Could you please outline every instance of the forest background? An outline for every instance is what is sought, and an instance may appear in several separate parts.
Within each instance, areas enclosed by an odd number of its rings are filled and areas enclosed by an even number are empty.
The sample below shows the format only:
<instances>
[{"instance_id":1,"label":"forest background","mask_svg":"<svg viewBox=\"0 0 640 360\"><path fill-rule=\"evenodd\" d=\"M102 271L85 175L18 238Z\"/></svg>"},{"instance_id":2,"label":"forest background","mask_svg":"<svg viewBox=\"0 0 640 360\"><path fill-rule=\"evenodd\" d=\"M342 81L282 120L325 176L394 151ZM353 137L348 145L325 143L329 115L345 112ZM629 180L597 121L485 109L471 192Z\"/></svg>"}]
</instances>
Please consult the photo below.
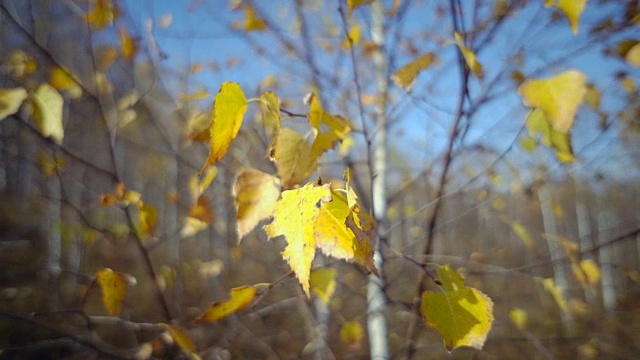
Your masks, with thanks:
<instances>
[{"instance_id":1,"label":"forest background","mask_svg":"<svg viewBox=\"0 0 640 360\"><path fill-rule=\"evenodd\" d=\"M639 6L637 1L554 1L532 0L460 1L197 1L188 2L87 0L41 1L0 0L0 358L19 358L27 356L146 358L519 358L627 358L640 352L640 189ZM308 182L355 190L360 208L378 224L364 241L373 248L378 275L356 257L315 255L308 294L300 275L281 254L289 242L262 230L274 213L247 226L240 209L238 175L249 173L275 181L279 191L300 189ZM471 287L491 298L491 331L450 352L441 332L425 325L422 293L441 291L439 266L450 263ZM236 82L250 100L242 124L224 156L207 168L215 96ZM246 285L255 295L215 321L202 315ZM301 135L296 147L280 147L281 126ZM316 127L312 121L315 103L334 118ZM328 134L331 142L314 153L319 134ZM282 156L294 157L293 165L285 168ZM275 110L264 93L277 95ZM341 132L333 126L345 119Z\"/></svg>"}]
</instances>

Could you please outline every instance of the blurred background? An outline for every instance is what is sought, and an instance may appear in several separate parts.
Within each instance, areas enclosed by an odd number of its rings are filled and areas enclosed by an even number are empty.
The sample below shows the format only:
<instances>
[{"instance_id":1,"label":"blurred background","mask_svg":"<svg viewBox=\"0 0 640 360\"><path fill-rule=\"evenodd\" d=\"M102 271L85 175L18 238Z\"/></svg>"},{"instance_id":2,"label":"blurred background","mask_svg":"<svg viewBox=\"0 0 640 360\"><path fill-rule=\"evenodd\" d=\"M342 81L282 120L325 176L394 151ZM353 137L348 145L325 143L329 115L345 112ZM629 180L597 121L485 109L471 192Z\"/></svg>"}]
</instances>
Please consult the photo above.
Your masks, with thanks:
<instances>
[{"instance_id":1,"label":"blurred background","mask_svg":"<svg viewBox=\"0 0 640 360\"><path fill-rule=\"evenodd\" d=\"M324 306L315 294L308 300L281 255L285 240L269 241L260 227L238 242L233 186L238 170L251 167L274 175L277 169L268 158L270 131L257 104L250 104L242 127L225 158L216 165L214 182L202 192L197 174L207 158L213 98L224 81L238 82L250 99L272 90L280 98L284 125L308 133L306 96L314 92L326 110L350 119L355 128L335 149L322 157L308 179L340 182L345 167L351 170L353 186L366 212L372 212L372 145L383 127L386 131L386 208L381 236L386 282L388 337L392 358L538 358L629 359L640 352L640 100L638 93L640 41L639 1L590 0L572 27L566 10L538 0L440 1L390 0L364 4L351 10L345 2L316 0L234 1L0 0L0 249L0 358L192 357L169 343L155 323L171 323L187 330L199 356L208 359L368 358L366 272L357 266L318 255L313 268L337 268L335 295ZM437 332L427 328L414 306L423 272L415 263L438 265L450 263L464 275L466 283L493 298L495 320L483 349L446 350ZM572 68L587 76L588 90L570 133L570 150L547 144L525 126L528 111L517 90L525 79L545 79ZM212 325L193 322L211 303L227 299L230 288L266 282L276 284L250 308ZM35 93L45 83L62 96L62 134L42 132L38 107L27 101L12 112L9 88ZM104 267L129 275L133 280L119 318L109 321L93 276ZM409 87L395 80L397 71L425 53L432 53ZM483 69L467 69L453 37L456 30ZM359 323L361 333L344 330L347 323ZM127 196L139 197L141 206L127 206Z\"/></svg>"}]
</instances>

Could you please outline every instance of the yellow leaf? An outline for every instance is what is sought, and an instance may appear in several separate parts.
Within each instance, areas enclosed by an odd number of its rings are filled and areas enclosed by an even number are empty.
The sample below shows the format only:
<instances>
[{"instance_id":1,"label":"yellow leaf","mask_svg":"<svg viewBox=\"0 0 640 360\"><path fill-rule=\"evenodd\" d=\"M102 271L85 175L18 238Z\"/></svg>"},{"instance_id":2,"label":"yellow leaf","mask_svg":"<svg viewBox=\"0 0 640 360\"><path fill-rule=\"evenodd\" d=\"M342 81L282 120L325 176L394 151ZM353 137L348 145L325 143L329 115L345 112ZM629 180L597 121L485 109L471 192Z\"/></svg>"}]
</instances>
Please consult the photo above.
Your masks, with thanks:
<instances>
[{"instance_id":1,"label":"yellow leaf","mask_svg":"<svg viewBox=\"0 0 640 360\"><path fill-rule=\"evenodd\" d=\"M138 48L137 40L135 40L129 35L124 26L118 27L120 40L121 43L120 48L122 56L127 60L132 60L136 53Z\"/></svg>"},{"instance_id":2,"label":"yellow leaf","mask_svg":"<svg viewBox=\"0 0 640 360\"><path fill-rule=\"evenodd\" d=\"M21 79L25 74L30 74L36 71L37 65L35 61L32 57L22 50L16 49L9 54L6 60L2 65L2 67L7 69L14 78Z\"/></svg>"},{"instance_id":3,"label":"yellow leaf","mask_svg":"<svg viewBox=\"0 0 640 360\"><path fill-rule=\"evenodd\" d=\"M275 161L283 189L288 189L306 179L317 166L316 159L311 156L311 146L302 135L289 128L281 128L278 137L278 143Z\"/></svg>"},{"instance_id":4,"label":"yellow leaf","mask_svg":"<svg viewBox=\"0 0 640 360\"><path fill-rule=\"evenodd\" d=\"M180 231L180 238L184 239L185 238L192 236L206 229L210 225L203 221L196 218L190 217L186 217L185 223Z\"/></svg>"},{"instance_id":5,"label":"yellow leaf","mask_svg":"<svg viewBox=\"0 0 640 360\"><path fill-rule=\"evenodd\" d=\"M467 346L482 349L493 320L493 303L489 297L476 289L466 287L461 278L450 265L439 266L438 273L439 278L442 283L442 293L426 291L422 294L422 304L421 309L426 325L438 331L443 339L445 347L450 351L458 347Z\"/></svg>"},{"instance_id":6,"label":"yellow leaf","mask_svg":"<svg viewBox=\"0 0 640 360\"><path fill-rule=\"evenodd\" d=\"M361 34L359 25L357 24L353 24L355 25L352 25L348 32L347 37L346 36L342 43L342 48L346 50L350 48L351 44L356 45L360 42L361 38Z\"/></svg>"},{"instance_id":7,"label":"yellow leaf","mask_svg":"<svg viewBox=\"0 0 640 360\"><path fill-rule=\"evenodd\" d=\"M11 89L0 89L0 121L8 116L13 114L17 112L23 102L27 97L27 91L23 88L15 88Z\"/></svg>"},{"instance_id":8,"label":"yellow leaf","mask_svg":"<svg viewBox=\"0 0 640 360\"><path fill-rule=\"evenodd\" d=\"M200 195L197 200L195 205L191 209L188 215L189 217L197 219L208 224L212 224L214 217L214 212L212 207L208 199L204 195Z\"/></svg>"},{"instance_id":9,"label":"yellow leaf","mask_svg":"<svg viewBox=\"0 0 640 360\"><path fill-rule=\"evenodd\" d=\"M511 320L518 328L518 329L523 330L526 328L528 317L528 315L526 311L520 308L514 308L509 311L509 316Z\"/></svg>"},{"instance_id":10,"label":"yellow leaf","mask_svg":"<svg viewBox=\"0 0 640 360\"><path fill-rule=\"evenodd\" d=\"M395 84L403 88L408 92L410 92L414 84L419 72L427 68L436 62L437 59L435 54L431 52L428 52L421 55L411 62L398 69L391 77Z\"/></svg>"},{"instance_id":11,"label":"yellow leaf","mask_svg":"<svg viewBox=\"0 0 640 360\"><path fill-rule=\"evenodd\" d=\"M280 196L280 184L278 178L254 169L246 169L237 175L233 190L235 200L237 225L238 241L240 242L245 235L255 228L259 222L272 216L276 208L277 202Z\"/></svg>"},{"instance_id":12,"label":"yellow leaf","mask_svg":"<svg viewBox=\"0 0 640 360\"><path fill-rule=\"evenodd\" d=\"M119 315L123 303L127 293L127 286L129 282L127 275L115 272L108 268L104 268L96 273L97 281L102 291L102 297L103 303L107 311L111 315Z\"/></svg>"},{"instance_id":13,"label":"yellow leaf","mask_svg":"<svg viewBox=\"0 0 640 360\"><path fill-rule=\"evenodd\" d=\"M118 18L121 14L121 13L117 6L110 0L95 0L92 8L86 15L86 19L89 24L95 29L101 29L105 27L113 24L114 20Z\"/></svg>"},{"instance_id":14,"label":"yellow leaf","mask_svg":"<svg viewBox=\"0 0 640 360\"><path fill-rule=\"evenodd\" d=\"M196 349L195 345L192 340L187 331L181 328L171 325L165 325L177 345L184 350L190 353L195 353Z\"/></svg>"},{"instance_id":15,"label":"yellow leaf","mask_svg":"<svg viewBox=\"0 0 640 360\"><path fill-rule=\"evenodd\" d=\"M521 224L516 221L514 221L510 223L513 232L517 234L518 236L529 249L533 248L533 242L529 234L527 229Z\"/></svg>"},{"instance_id":16,"label":"yellow leaf","mask_svg":"<svg viewBox=\"0 0 640 360\"><path fill-rule=\"evenodd\" d=\"M587 84L587 90L585 96L585 101L594 111L598 111L600 108L601 98L601 94L597 87L593 84L589 84L588 86Z\"/></svg>"},{"instance_id":17,"label":"yellow leaf","mask_svg":"<svg viewBox=\"0 0 640 360\"><path fill-rule=\"evenodd\" d=\"M142 228L146 234L153 235L157 226L158 218L157 210L153 205L140 202L139 201L140 220Z\"/></svg>"},{"instance_id":18,"label":"yellow leaf","mask_svg":"<svg viewBox=\"0 0 640 360\"><path fill-rule=\"evenodd\" d=\"M359 321L347 321L342 324L340 331L340 339L343 344L348 346L352 348L356 348L360 347L363 337L363 329Z\"/></svg>"},{"instance_id":19,"label":"yellow leaf","mask_svg":"<svg viewBox=\"0 0 640 360\"><path fill-rule=\"evenodd\" d=\"M464 42L461 34L455 31L454 35L454 39L462 54L469 68L472 72L478 79L482 80L484 75L482 65L477 59L475 52L464 45Z\"/></svg>"},{"instance_id":20,"label":"yellow leaf","mask_svg":"<svg viewBox=\"0 0 640 360\"><path fill-rule=\"evenodd\" d=\"M592 288L598 285L601 276L599 266L591 259L584 259L580 263L574 262L572 265L572 269L575 277L578 281L584 285L592 287Z\"/></svg>"},{"instance_id":21,"label":"yellow leaf","mask_svg":"<svg viewBox=\"0 0 640 360\"><path fill-rule=\"evenodd\" d=\"M565 15L568 19L573 33L574 35L578 33L578 25L579 19L586 6L587 0L545 0L545 7L555 7L561 10Z\"/></svg>"},{"instance_id":22,"label":"yellow leaf","mask_svg":"<svg viewBox=\"0 0 640 360\"><path fill-rule=\"evenodd\" d=\"M278 154L278 145L281 122L280 106L280 102L277 96L272 92L267 92L262 94L260 98L261 102L260 102L263 112L263 123L266 128L270 130L272 138L268 151L268 158L274 162Z\"/></svg>"},{"instance_id":23,"label":"yellow leaf","mask_svg":"<svg viewBox=\"0 0 640 360\"><path fill-rule=\"evenodd\" d=\"M82 89L79 85L78 81L74 78L68 70L60 67L55 66L51 68L49 84L57 90L62 91L67 91L71 98L79 98L82 94Z\"/></svg>"},{"instance_id":24,"label":"yellow leaf","mask_svg":"<svg viewBox=\"0 0 640 360\"><path fill-rule=\"evenodd\" d=\"M41 84L35 92L30 93L30 97L34 110L33 117L37 127L41 134L45 137L51 137L58 145L62 144L64 133L62 121L63 109L63 98L54 88L47 84Z\"/></svg>"},{"instance_id":25,"label":"yellow leaf","mask_svg":"<svg viewBox=\"0 0 640 360\"><path fill-rule=\"evenodd\" d=\"M256 288L252 286L243 286L241 287L233 288L230 293L230 299L225 301L213 303L200 318L201 321L206 322L214 322L224 318L232 314L240 311L248 307L252 302L256 294Z\"/></svg>"},{"instance_id":26,"label":"yellow leaf","mask_svg":"<svg viewBox=\"0 0 640 360\"><path fill-rule=\"evenodd\" d=\"M556 150L556 155L561 162L566 163L572 162L574 159L574 155L571 143L571 136L569 132L565 133L562 133L555 130L547 119L544 112L536 107L527 115L526 124L530 137L534 140L540 135L540 141L543 145L551 147ZM532 147L536 147L534 143Z\"/></svg>"},{"instance_id":27,"label":"yellow leaf","mask_svg":"<svg viewBox=\"0 0 640 360\"><path fill-rule=\"evenodd\" d=\"M347 0L347 3L348 13L350 13L355 9L363 5L365 5L369 4L373 2L373 0Z\"/></svg>"},{"instance_id":28,"label":"yellow leaf","mask_svg":"<svg viewBox=\"0 0 640 360\"><path fill-rule=\"evenodd\" d=\"M245 11L246 18L244 26L244 30L246 33L254 31L262 31L267 28L266 22L257 15L254 8L249 5L244 5L243 7L244 13Z\"/></svg>"},{"instance_id":29,"label":"yellow leaf","mask_svg":"<svg viewBox=\"0 0 640 360\"><path fill-rule=\"evenodd\" d=\"M311 264L315 256L315 238L314 225L319 215L322 204L331 201L331 192L328 184L318 186L310 183L301 188L282 192L282 197L276 209L273 222L263 228L270 239L283 234L288 244L282 254L284 260L288 262L306 293L309 297L309 281Z\"/></svg>"},{"instance_id":30,"label":"yellow leaf","mask_svg":"<svg viewBox=\"0 0 640 360\"><path fill-rule=\"evenodd\" d=\"M636 42L626 53L625 56L625 60L630 64L637 67L640 67L640 42Z\"/></svg>"},{"instance_id":31,"label":"yellow leaf","mask_svg":"<svg viewBox=\"0 0 640 360\"><path fill-rule=\"evenodd\" d=\"M536 280L542 283L544 287L552 296L556 303L563 312L568 312L568 306L566 301L560 289L556 286L553 278L542 279L537 277Z\"/></svg>"},{"instance_id":32,"label":"yellow leaf","mask_svg":"<svg viewBox=\"0 0 640 360\"><path fill-rule=\"evenodd\" d=\"M202 174L206 168L220 160L226 153L232 140L236 137L242 124L242 121L247 108L247 100L241 88L237 83L230 82L226 82L221 85L220 90L216 96L214 101L213 116L210 131L210 153L208 159L199 174Z\"/></svg>"},{"instance_id":33,"label":"yellow leaf","mask_svg":"<svg viewBox=\"0 0 640 360\"><path fill-rule=\"evenodd\" d=\"M308 115L308 121L313 126L314 130L317 134L312 145L311 153L311 157L315 159L330 149L333 149L337 141L344 139L346 135L350 132L351 128L349 121L337 115L333 115L324 111L317 98L314 96L311 101L310 107L310 111ZM327 128L327 130L322 129Z\"/></svg>"},{"instance_id":34,"label":"yellow leaf","mask_svg":"<svg viewBox=\"0 0 640 360\"><path fill-rule=\"evenodd\" d=\"M184 93L180 94L180 96L181 100L186 101L201 100L209 98L210 94L205 88L200 88L197 92L191 93Z\"/></svg>"},{"instance_id":35,"label":"yellow leaf","mask_svg":"<svg viewBox=\"0 0 640 360\"><path fill-rule=\"evenodd\" d=\"M551 124L554 130L563 134L567 134L574 123L575 116L578 108L582 102L587 90L586 87L586 77L582 72L575 70L568 70L553 77L545 79L534 79L525 81L519 88L519 92L523 99L523 102L528 106L539 108L545 113L547 121Z\"/></svg>"},{"instance_id":36,"label":"yellow leaf","mask_svg":"<svg viewBox=\"0 0 640 360\"><path fill-rule=\"evenodd\" d=\"M324 304L328 305L335 291L336 287L336 281L335 279L337 271L335 268L322 268L312 271L310 277L310 283L312 291L321 299Z\"/></svg>"}]
</instances>

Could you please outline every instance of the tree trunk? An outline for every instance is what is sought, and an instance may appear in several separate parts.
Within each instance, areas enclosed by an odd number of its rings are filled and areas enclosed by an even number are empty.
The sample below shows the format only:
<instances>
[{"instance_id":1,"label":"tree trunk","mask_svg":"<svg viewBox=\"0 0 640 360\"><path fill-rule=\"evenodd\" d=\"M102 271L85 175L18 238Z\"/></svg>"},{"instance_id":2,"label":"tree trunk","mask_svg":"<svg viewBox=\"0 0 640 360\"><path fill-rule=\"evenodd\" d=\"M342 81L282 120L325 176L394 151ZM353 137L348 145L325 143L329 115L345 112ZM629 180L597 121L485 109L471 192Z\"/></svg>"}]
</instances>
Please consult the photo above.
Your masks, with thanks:
<instances>
[{"instance_id":1,"label":"tree trunk","mask_svg":"<svg viewBox=\"0 0 640 360\"><path fill-rule=\"evenodd\" d=\"M390 359L387 335L388 331L385 317L386 297L384 292L385 284L381 234L386 234L387 227L386 214L387 210L385 177L386 171L386 143L387 129L385 109L388 84L387 65L384 50L384 9L381 1L374 1L372 5L372 16L371 33L372 39L377 49L374 53L373 58L375 66L376 87L379 98L375 110L376 128L371 142L372 158L372 203L374 216L378 224L378 235L374 250L374 263L379 272L379 277L373 274L369 275L369 280L367 298L368 302L368 328L371 359Z\"/></svg>"}]
</instances>

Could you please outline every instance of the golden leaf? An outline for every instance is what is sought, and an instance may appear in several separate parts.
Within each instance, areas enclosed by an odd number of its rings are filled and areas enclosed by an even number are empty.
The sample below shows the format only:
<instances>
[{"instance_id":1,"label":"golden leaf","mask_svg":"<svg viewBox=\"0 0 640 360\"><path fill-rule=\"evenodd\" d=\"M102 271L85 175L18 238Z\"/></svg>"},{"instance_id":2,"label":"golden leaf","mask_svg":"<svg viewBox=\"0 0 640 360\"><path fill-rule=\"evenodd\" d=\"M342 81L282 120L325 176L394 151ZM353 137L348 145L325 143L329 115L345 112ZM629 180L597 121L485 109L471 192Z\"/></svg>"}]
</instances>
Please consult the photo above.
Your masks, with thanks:
<instances>
[{"instance_id":1,"label":"golden leaf","mask_svg":"<svg viewBox=\"0 0 640 360\"><path fill-rule=\"evenodd\" d=\"M358 348L361 344L363 337L364 332L360 322L356 321L348 321L341 324L340 335L340 339L342 343L350 347L354 348Z\"/></svg>"},{"instance_id":2,"label":"golden leaf","mask_svg":"<svg viewBox=\"0 0 640 360\"><path fill-rule=\"evenodd\" d=\"M63 98L55 89L48 84L41 84L36 91L30 93L30 97L34 110L33 117L37 127L42 136L52 138L58 145L62 144L64 135L63 122Z\"/></svg>"},{"instance_id":3,"label":"golden leaf","mask_svg":"<svg viewBox=\"0 0 640 360\"><path fill-rule=\"evenodd\" d=\"M310 277L310 283L312 291L318 296L325 305L328 305L335 291L336 287L336 281L335 279L337 271L335 268L323 268L312 271Z\"/></svg>"},{"instance_id":4,"label":"golden leaf","mask_svg":"<svg viewBox=\"0 0 640 360\"><path fill-rule=\"evenodd\" d=\"M111 315L119 315L123 303L127 293L127 288L129 281L127 275L115 272L108 268L104 268L96 273L96 279L102 291L102 297L103 303L107 311Z\"/></svg>"},{"instance_id":5,"label":"golden leaf","mask_svg":"<svg viewBox=\"0 0 640 360\"><path fill-rule=\"evenodd\" d=\"M279 179L275 177L257 170L251 169L247 169L238 174L234 186L234 194L236 210L238 241L241 241L244 236L252 230L259 222L272 216L276 208L280 193Z\"/></svg>"},{"instance_id":6,"label":"golden leaf","mask_svg":"<svg viewBox=\"0 0 640 360\"><path fill-rule=\"evenodd\" d=\"M230 292L230 299L225 301L213 303L200 318L201 321L206 322L214 322L224 318L232 314L240 311L248 307L252 302L256 294L256 288L252 286L244 286L233 288Z\"/></svg>"},{"instance_id":7,"label":"golden leaf","mask_svg":"<svg viewBox=\"0 0 640 360\"><path fill-rule=\"evenodd\" d=\"M0 89L0 120L2 120L8 116L13 114L17 112L23 102L27 97L27 91L23 88L14 88L12 89Z\"/></svg>"},{"instance_id":8,"label":"golden leaf","mask_svg":"<svg viewBox=\"0 0 640 360\"><path fill-rule=\"evenodd\" d=\"M262 31L267 28L266 22L257 15L254 8L249 5L244 5L243 7L244 13L245 11L246 19L244 25L244 30L246 33L254 31Z\"/></svg>"},{"instance_id":9,"label":"golden leaf","mask_svg":"<svg viewBox=\"0 0 640 360\"><path fill-rule=\"evenodd\" d=\"M586 85L586 77L582 72L575 70L569 70L550 78L544 79L533 79L525 81L519 88L519 92L523 99L523 102L528 106L539 108L544 112L547 120L557 132L564 134L568 133L574 122L575 116L578 109L583 100L587 90Z\"/></svg>"},{"instance_id":10,"label":"golden leaf","mask_svg":"<svg viewBox=\"0 0 640 360\"><path fill-rule=\"evenodd\" d=\"M469 68L472 72L478 79L482 80L484 75L482 65L477 59L475 52L464 45L464 42L461 34L455 31L454 35L454 39L462 54Z\"/></svg>"},{"instance_id":11,"label":"golden leaf","mask_svg":"<svg viewBox=\"0 0 640 360\"><path fill-rule=\"evenodd\" d=\"M568 19L573 33L574 35L578 33L578 25L579 19L586 6L587 0L545 0L545 7L555 7L561 10L565 15Z\"/></svg>"},{"instance_id":12,"label":"golden leaf","mask_svg":"<svg viewBox=\"0 0 640 360\"><path fill-rule=\"evenodd\" d=\"M395 84L403 88L408 92L410 92L420 71L425 70L437 61L436 55L430 51L419 56L409 63L397 70L391 77Z\"/></svg>"},{"instance_id":13,"label":"golden leaf","mask_svg":"<svg viewBox=\"0 0 640 360\"><path fill-rule=\"evenodd\" d=\"M129 35L123 25L118 28L120 40L121 43L120 48L123 58L129 61L133 59L138 48L138 42Z\"/></svg>"},{"instance_id":14,"label":"golden leaf","mask_svg":"<svg viewBox=\"0 0 640 360\"><path fill-rule=\"evenodd\" d=\"M316 159L311 156L311 146L302 135L289 128L281 128L278 137L278 142L275 160L282 187L288 189L301 182L308 177L317 166Z\"/></svg>"},{"instance_id":15,"label":"golden leaf","mask_svg":"<svg viewBox=\"0 0 640 360\"><path fill-rule=\"evenodd\" d=\"M438 331L442 337L446 348L450 351L458 347L467 346L482 349L494 318L493 313L493 303L490 298L481 292L473 288L466 287L459 274L449 265L439 267L438 276L442 284L442 293L426 291L422 294L422 304L421 309L426 325Z\"/></svg>"},{"instance_id":16,"label":"golden leaf","mask_svg":"<svg viewBox=\"0 0 640 360\"><path fill-rule=\"evenodd\" d=\"M226 82L221 85L220 90L216 96L214 101L213 116L210 131L210 153L208 158L200 173L201 174L205 171L207 167L214 164L222 158L226 153L232 140L236 137L242 124L242 121L247 108L247 100L241 88L237 83L230 82Z\"/></svg>"},{"instance_id":17,"label":"golden leaf","mask_svg":"<svg viewBox=\"0 0 640 360\"><path fill-rule=\"evenodd\" d=\"M315 256L315 238L314 225L319 215L322 204L331 201L331 192L328 184L318 186L310 183L301 188L282 192L282 198L276 209L273 222L263 228L270 239L283 235L288 244L282 254L284 260L288 262L306 293L309 297L309 281L311 264Z\"/></svg>"}]
</instances>

